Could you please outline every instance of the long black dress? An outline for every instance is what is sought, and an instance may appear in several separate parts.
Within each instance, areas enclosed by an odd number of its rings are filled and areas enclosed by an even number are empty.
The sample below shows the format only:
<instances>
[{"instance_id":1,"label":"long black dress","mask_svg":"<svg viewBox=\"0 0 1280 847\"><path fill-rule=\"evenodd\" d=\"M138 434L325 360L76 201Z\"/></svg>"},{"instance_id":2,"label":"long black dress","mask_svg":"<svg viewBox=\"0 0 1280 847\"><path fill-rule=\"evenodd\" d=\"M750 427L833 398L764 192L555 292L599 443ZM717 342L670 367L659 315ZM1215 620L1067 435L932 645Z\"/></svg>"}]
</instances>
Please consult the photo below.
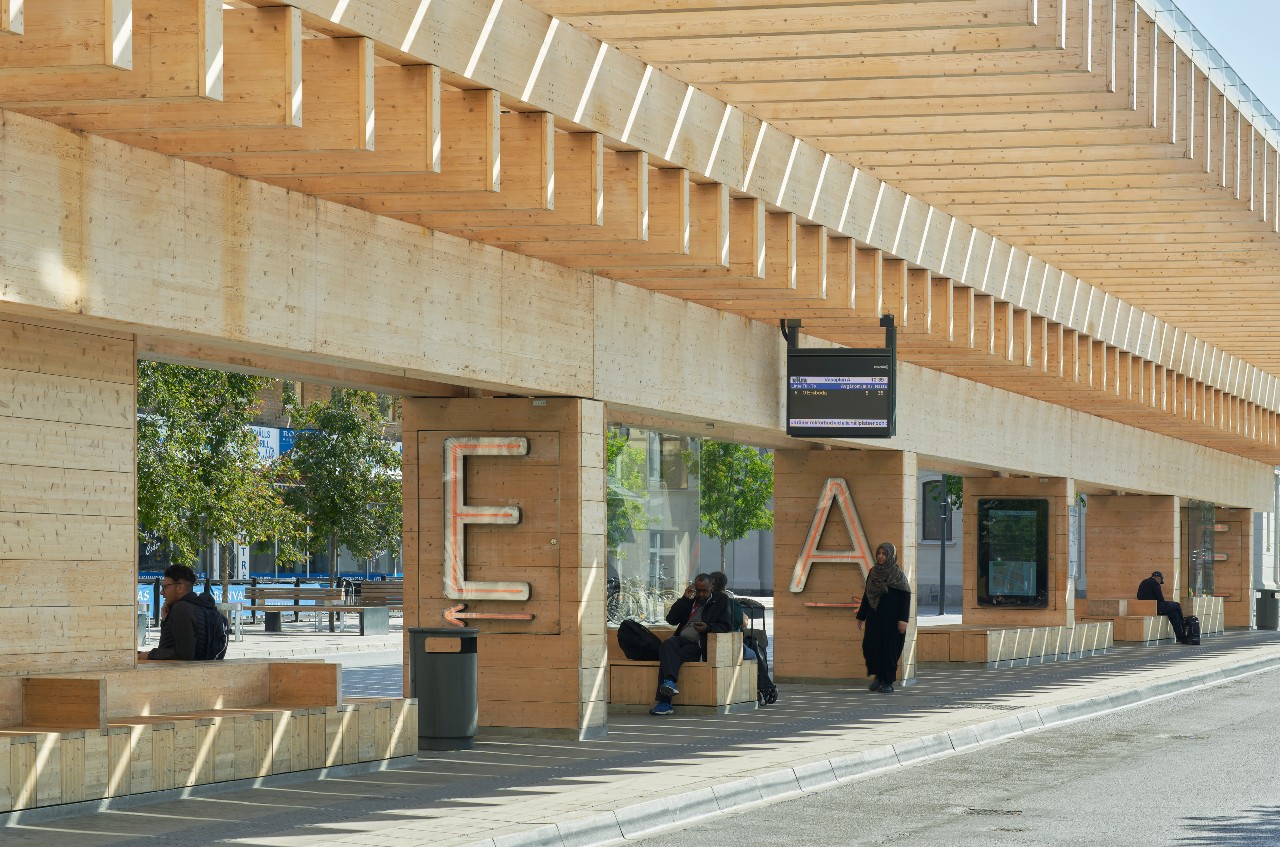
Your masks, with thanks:
<instances>
[{"instance_id":1,"label":"long black dress","mask_svg":"<svg viewBox=\"0 0 1280 847\"><path fill-rule=\"evenodd\" d=\"M881 598L878 608L873 610L864 592L856 617L865 623L862 646L868 674L875 677L883 684L891 684L896 680L898 663L905 644L905 634L898 632L898 622L908 622L910 615L911 593L890 587Z\"/></svg>"}]
</instances>

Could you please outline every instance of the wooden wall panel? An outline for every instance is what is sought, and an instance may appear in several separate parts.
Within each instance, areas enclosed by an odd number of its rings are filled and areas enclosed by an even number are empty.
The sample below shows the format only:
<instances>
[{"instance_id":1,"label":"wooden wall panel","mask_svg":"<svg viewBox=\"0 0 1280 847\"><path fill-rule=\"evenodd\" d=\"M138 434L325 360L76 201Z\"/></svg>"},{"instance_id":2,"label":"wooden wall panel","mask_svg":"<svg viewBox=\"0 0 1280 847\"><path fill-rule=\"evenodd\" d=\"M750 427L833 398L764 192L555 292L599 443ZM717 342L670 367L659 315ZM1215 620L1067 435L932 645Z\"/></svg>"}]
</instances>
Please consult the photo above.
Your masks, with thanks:
<instances>
[{"instance_id":1,"label":"wooden wall panel","mask_svg":"<svg viewBox=\"0 0 1280 847\"><path fill-rule=\"evenodd\" d=\"M1220 508L1215 510L1215 556L1226 556L1215 561L1214 574L1214 593L1223 597L1224 622L1227 627L1250 627L1253 623L1252 562L1253 524L1251 512L1246 509L1230 509Z\"/></svg>"},{"instance_id":2,"label":"wooden wall panel","mask_svg":"<svg viewBox=\"0 0 1280 847\"><path fill-rule=\"evenodd\" d=\"M517 435L529 438L529 455L467 458L465 474L467 504L520 506L520 524L466 527L467 580L528 582L532 588L527 602L466 601L467 614L534 614L534 620L473 619L466 622L480 629L480 723L489 727L535 728L584 737L600 733L606 722L607 685L605 600L604 407L598 402L563 399L418 399L404 400L405 488L405 540L406 626L448 627L442 613L459 602L443 597L443 440L450 436Z\"/></svg>"},{"instance_id":3,"label":"wooden wall panel","mask_svg":"<svg viewBox=\"0 0 1280 847\"><path fill-rule=\"evenodd\" d=\"M135 352L133 337L0 316L0 587L0 678L26 673L51 673L130 667L134 662L136 624L133 586L136 575L135 458ZM21 702L15 685L0 685L0 727L21 722Z\"/></svg>"},{"instance_id":4,"label":"wooden wall panel","mask_svg":"<svg viewBox=\"0 0 1280 847\"><path fill-rule=\"evenodd\" d=\"M821 562L813 566L803 592L791 593L787 588L814 517L825 481L834 477L846 480L871 549L885 540L898 546L899 561L914 587L916 578L917 464L915 454L890 451L813 450L778 450L775 454L775 520L774 533L775 637L781 648L773 655L776 677L787 679L847 680L866 676L853 609L808 607L804 603L848 603L861 597L865 582L859 566ZM833 507L820 541L820 549L849 549L850 540L838 511ZM913 613L903 660L902 677L913 677L915 664L914 596Z\"/></svg>"},{"instance_id":5,"label":"wooden wall panel","mask_svg":"<svg viewBox=\"0 0 1280 847\"><path fill-rule=\"evenodd\" d=\"M1159 569L1165 576L1165 599L1178 600L1181 541L1181 511L1178 497L1089 495L1085 514L1087 593L1088 598L1134 598L1138 583Z\"/></svg>"}]
</instances>

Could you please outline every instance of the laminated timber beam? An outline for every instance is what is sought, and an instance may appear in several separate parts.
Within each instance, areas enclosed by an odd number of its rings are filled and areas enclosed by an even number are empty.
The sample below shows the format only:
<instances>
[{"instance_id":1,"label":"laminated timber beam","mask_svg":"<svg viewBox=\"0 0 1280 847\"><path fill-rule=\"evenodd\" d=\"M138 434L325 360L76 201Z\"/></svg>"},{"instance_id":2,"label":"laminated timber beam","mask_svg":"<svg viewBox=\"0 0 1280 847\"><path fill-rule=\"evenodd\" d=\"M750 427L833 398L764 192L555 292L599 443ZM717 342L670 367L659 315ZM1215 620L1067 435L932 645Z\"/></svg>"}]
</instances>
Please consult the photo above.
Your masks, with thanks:
<instances>
[{"instance_id":1,"label":"laminated timber beam","mask_svg":"<svg viewBox=\"0 0 1280 847\"><path fill-rule=\"evenodd\" d=\"M661 273L662 269L688 267L728 267L729 199L727 187L714 183L697 184L689 181L687 172L681 171L683 189L669 193L668 202L684 197L688 200L676 207L687 209L684 226L671 238L651 238L645 241L623 242L568 242L561 244L527 244L521 246L528 254L612 278L627 274ZM667 216L666 221L678 220L677 216Z\"/></svg>"},{"instance_id":2,"label":"laminated timber beam","mask_svg":"<svg viewBox=\"0 0 1280 847\"><path fill-rule=\"evenodd\" d=\"M110 131L101 134L118 141L175 156L189 156L289 151L306 152L374 149L374 45L367 37L302 39L300 125L230 128L216 125L207 129L182 124L156 127L143 131ZM279 102L290 92L286 88L265 99L271 111L282 111L292 116L298 100Z\"/></svg>"},{"instance_id":3,"label":"laminated timber beam","mask_svg":"<svg viewBox=\"0 0 1280 847\"><path fill-rule=\"evenodd\" d=\"M605 180L606 153L601 135L594 133L567 132L554 134L554 171L551 176L552 202L548 209L488 209L469 207L453 211L409 214L408 220L417 225L448 232L479 241L486 241L485 237L473 237L478 233L485 234L497 241L496 232L509 232L496 228L502 223L531 226L534 221L542 223L541 228L550 232L557 228L570 232L602 230L605 216L607 186ZM476 222L492 224L492 228L479 230L462 228ZM636 154L627 154L633 162Z\"/></svg>"},{"instance_id":4,"label":"laminated timber beam","mask_svg":"<svg viewBox=\"0 0 1280 847\"><path fill-rule=\"evenodd\" d=\"M853 2L820 3L813 0L736 0L731 6L717 2L674 2L636 2L632 0L612 0L603 10L600 3L589 0L539 0L539 8L604 41L621 40L638 31L648 32L652 38L717 36L726 33L769 36L778 32L778 14L785 15L787 33L868 33L908 30L918 21L921 28L932 28L1019 27L1034 23L1031 4L1024 0L997 0L980 5L956 0L927 0L898 4L888 8Z\"/></svg>"},{"instance_id":5,"label":"laminated timber beam","mask_svg":"<svg viewBox=\"0 0 1280 847\"><path fill-rule=\"evenodd\" d=\"M710 292L726 297L740 296L743 291L768 296L774 293L794 292L797 284L797 252L798 222L796 216L788 213L767 213L763 215L763 227L757 231L755 211L751 206L737 203L739 220L747 219L749 226L743 229L745 237L730 238L730 255L727 264L714 267L674 268L651 274L631 272L627 278L632 284L686 299Z\"/></svg>"},{"instance_id":6,"label":"laminated timber beam","mask_svg":"<svg viewBox=\"0 0 1280 847\"><path fill-rule=\"evenodd\" d=\"M24 31L24 5L23 0L0 0L0 35L10 35L14 34L21 35Z\"/></svg>"},{"instance_id":7,"label":"laminated timber beam","mask_svg":"<svg viewBox=\"0 0 1280 847\"><path fill-rule=\"evenodd\" d=\"M265 180L291 190L305 191L303 185L323 194L363 194L411 184L421 193L426 191L471 193L496 192L501 188L501 108L498 93L487 88L463 91L450 90L441 92L440 129L441 148L438 168L404 172L384 171L375 167L369 170L340 170L330 173L261 177Z\"/></svg>"},{"instance_id":8,"label":"laminated timber beam","mask_svg":"<svg viewBox=\"0 0 1280 847\"><path fill-rule=\"evenodd\" d=\"M218 3L202 17L181 19L169 9L159 9L138 23L144 37L134 47L134 69L125 76L132 87L111 86L98 78L60 93L75 100L22 106L24 113L70 128L88 132L140 132L198 128L300 127L302 123L302 14L286 5L260 9L222 9ZM168 90L175 80L183 84L178 91L210 91L203 81L218 82L218 96L189 97L175 103L177 92ZM176 32L189 37L171 45ZM199 56L203 60L191 64L190 56Z\"/></svg>"},{"instance_id":9,"label":"laminated timber beam","mask_svg":"<svg viewBox=\"0 0 1280 847\"><path fill-rule=\"evenodd\" d=\"M276 176L308 176L350 173L437 173L441 170L442 148L441 134L442 100L439 68L429 65L380 65L374 71L375 142L373 150L333 151L318 153L281 152L227 156L188 157L191 161L220 170L258 179Z\"/></svg>"},{"instance_id":10,"label":"laminated timber beam","mask_svg":"<svg viewBox=\"0 0 1280 847\"><path fill-rule=\"evenodd\" d=\"M768 217L763 203L753 198L730 198L728 202L727 263L711 266L667 266L658 271L651 269L623 268L613 269L611 278L624 279L659 290L663 278L670 278L676 287L693 287L689 281L709 278L724 281L763 282L767 274L766 226ZM786 239L779 241L775 230L773 250L789 250Z\"/></svg>"},{"instance_id":11,"label":"laminated timber beam","mask_svg":"<svg viewBox=\"0 0 1280 847\"><path fill-rule=\"evenodd\" d=\"M489 244L536 242L643 240L648 237L648 156L640 151L616 151L603 147L603 137L597 134L569 133L570 144L556 143L557 171L575 172L577 163L566 157L580 158L581 135L601 140L599 145L592 143L592 155L598 154L598 165L593 171L590 191L581 191L581 181L557 181L556 215L549 215L543 212L460 212L443 215L413 217L411 222ZM565 222L584 201L596 204L589 212L589 223ZM598 192L594 180L598 171L600 182ZM570 195L562 201L560 191Z\"/></svg>"},{"instance_id":12,"label":"laminated timber beam","mask_svg":"<svg viewBox=\"0 0 1280 847\"><path fill-rule=\"evenodd\" d=\"M500 155L496 179L498 190L451 191L438 188L438 174L363 174L271 179L275 184L376 213L392 216L429 212L472 211L484 209L509 210L548 210L553 208L554 154L555 131L552 116L541 112L512 112L501 115L500 123Z\"/></svg>"},{"instance_id":13,"label":"laminated timber beam","mask_svg":"<svg viewBox=\"0 0 1280 847\"><path fill-rule=\"evenodd\" d=\"M133 13L131 0L62 0L58 2L26 4L9 0L5 5L9 22L8 37L0 38L0 74L15 72L20 76L33 71L57 72L67 68L90 70L129 70L132 66ZM15 14L21 31L12 30Z\"/></svg>"},{"instance_id":14,"label":"laminated timber beam","mask_svg":"<svg viewBox=\"0 0 1280 847\"><path fill-rule=\"evenodd\" d=\"M429 62L473 84L502 91L505 95L721 183L872 246L878 246L934 273L988 290L996 281L980 278L982 264L965 268L971 241L988 237L924 203L919 203L844 162L742 112L572 28L555 25L551 17L517 0L504 3L498 15L475 14L470 0L436 0L424 9L369 5L369 0L356 0L337 9L322 0L298 0L309 20L324 21L331 32L357 32L377 40L382 55L404 62ZM1072 90L1095 90L1099 80L1124 91L1132 63L1116 62L1118 72L1110 74L1098 55L1122 57L1127 38L1112 36L1123 28L1097 23L1105 37L1092 38L1092 53L1073 42L1077 67L1092 66L1094 70L1069 71L1064 75L1089 79ZM1053 89L1055 76L1027 74L1028 91ZM966 80L966 93L981 91L982 80ZM608 80L607 87L591 81Z\"/></svg>"}]
</instances>

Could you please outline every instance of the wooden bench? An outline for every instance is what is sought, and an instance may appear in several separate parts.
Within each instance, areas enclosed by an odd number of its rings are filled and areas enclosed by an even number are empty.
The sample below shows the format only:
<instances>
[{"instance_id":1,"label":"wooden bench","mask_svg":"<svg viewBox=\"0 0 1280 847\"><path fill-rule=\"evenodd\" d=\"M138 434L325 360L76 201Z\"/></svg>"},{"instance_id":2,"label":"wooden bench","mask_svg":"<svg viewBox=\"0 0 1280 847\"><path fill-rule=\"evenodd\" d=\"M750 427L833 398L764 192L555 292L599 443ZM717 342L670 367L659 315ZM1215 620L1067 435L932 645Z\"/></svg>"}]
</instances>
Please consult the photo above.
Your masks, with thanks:
<instances>
[{"instance_id":1,"label":"wooden bench","mask_svg":"<svg viewBox=\"0 0 1280 847\"><path fill-rule=\"evenodd\" d=\"M396 581L366 581L358 583L359 594L357 600L360 606L383 607L393 610L403 611L403 581Z\"/></svg>"},{"instance_id":2,"label":"wooden bench","mask_svg":"<svg viewBox=\"0 0 1280 847\"><path fill-rule=\"evenodd\" d=\"M1106 622L1083 622L1071 627L1062 625L1026 627L968 624L917 627L917 661L921 664L951 662L980 664L993 668L1018 666L1068 660L1105 653L1112 645L1112 629Z\"/></svg>"},{"instance_id":3,"label":"wooden bench","mask_svg":"<svg viewBox=\"0 0 1280 847\"><path fill-rule=\"evenodd\" d=\"M328 663L240 659L215 662L139 661L138 667L0 678L0 701L15 704L0 727L0 812L92 800L413 755L416 749L416 705L400 698L341 698L341 666Z\"/></svg>"},{"instance_id":4,"label":"wooden bench","mask_svg":"<svg viewBox=\"0 0 1280 847\"><path fill-rule=\"evenodd\" d=\"M1101 621L1108 620L1113 623L1116 641L1151 645L1174 638L1172 627L1165 616L1156 613L1156 601L1127 598L1086 598L1082 620ZM1197 616L1201 624L1201 637L1223 632L1223 598L1219 596L1195 596L1181 601L1184 616Z\"/></svg>"},{"instance_id":5,"label":"wooden bench","mask_svg":"<svg viewBox=\"0 0 1280 847\"><path fill-rule=\"evenodd\" d=\"M671 702L683 711L696 714L718 713L723 714L756 710L757 667L755 662L742 660L742 633L709 633L707 644L707 660L703 662L687 662L681 668L678 683L680 692ZM659 663L628 660L618 645L616 629L608 637L609 683L609 705L611 710L621 713L646 712L654 704ZM652 631L661 638L667 638L674 629L651 627Z\"/></svg>"},{"instance_id":6,"label":"wooden bench","mask_svg":"<svg viewBox=\"0 0 1280 847\"><path fill-rule=\"evenodd\" d=\"M316 613L316 627L320 626L320 615L329 614L330 632L334 629L334 615L349 613L357 616L359 635L376 635L389 633L389 608L384 606L352 606L346 604L347 597L344 589L339 587L285 586L250 586L245 589L246 602L241 608L256 617L257 611L264 614L264 629L268 632L281 632L281 613L293 612L296 621L301 613Z\"/></svg>"},{"instance_id":7,"label":"wooden bench","mask_svg":"<svg viewBox=\"0 0 1280 847\"><path fill-rule=\"evenodd\" d=\"M1156 600L1140 600L1132 598L1087 598L1083 600L1084 607L1080 620L1084 621L1110 621L1113 626L1113 639L1118 642L1135 642L1150 645L1175 638L1172 628L1165 616L1156 613Z\"/></svg>"}]
</instances>

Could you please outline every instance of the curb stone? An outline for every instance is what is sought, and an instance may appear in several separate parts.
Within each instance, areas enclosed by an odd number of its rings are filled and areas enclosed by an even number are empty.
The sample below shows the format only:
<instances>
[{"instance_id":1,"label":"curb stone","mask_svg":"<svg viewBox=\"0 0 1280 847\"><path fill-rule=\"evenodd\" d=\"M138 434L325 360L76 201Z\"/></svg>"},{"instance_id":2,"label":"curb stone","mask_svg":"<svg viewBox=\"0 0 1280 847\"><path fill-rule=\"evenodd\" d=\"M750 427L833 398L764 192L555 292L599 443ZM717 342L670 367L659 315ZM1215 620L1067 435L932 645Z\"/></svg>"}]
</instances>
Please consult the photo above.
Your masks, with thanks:
<instances>
[{"instance_id":1,"label":"curb stone","mask_svg":"<svg viewBox=\"0 0 1280 847\"><path fill-rule=\"evenodd\" d=\"M1280 667L1280 657L1261 657L1234 665L1070 703L1033 708L1006 717L853 754L816 761L671 797L629 806L595 818L575 829L572 840L553 827L539 827L525 835L546 833L553 836L547 841L510 836L475 842L467 847L610 847L708 818L823 791L876 772L921 762L1089 718ZM593 842L575 837L597 831L607 836Z\"/></svg>"}]
</instances>

